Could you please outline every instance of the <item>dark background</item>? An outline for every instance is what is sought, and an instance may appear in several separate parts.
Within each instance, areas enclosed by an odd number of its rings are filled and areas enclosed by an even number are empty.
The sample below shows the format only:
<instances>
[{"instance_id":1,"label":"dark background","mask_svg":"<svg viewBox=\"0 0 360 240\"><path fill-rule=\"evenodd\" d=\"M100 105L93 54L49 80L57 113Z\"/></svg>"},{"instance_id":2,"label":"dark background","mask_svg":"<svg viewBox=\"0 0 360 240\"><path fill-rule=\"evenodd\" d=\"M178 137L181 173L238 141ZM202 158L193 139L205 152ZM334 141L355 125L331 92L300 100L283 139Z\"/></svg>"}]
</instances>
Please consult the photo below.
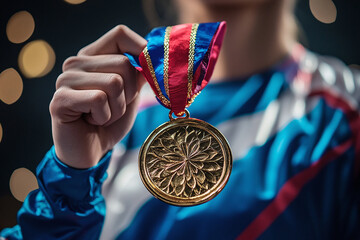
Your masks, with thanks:
<instances>
[{"instance_id":1,"label":"dark background","mask_svg":"<svg viewBox=\"0 0 360 240\"><path fill-rule=\"evenodd\" d=\"M50 73L41 78L27 79L22 75L24 87L23 92L19 100L13 104L8 105L0 101L0 122L3 128L3 136L0 147L0 229L16 224L16 213L22 204L12 196L9 187L9 180L12 173L17 168L24 167L35 173L36 167L52 144L50 117L48 111L48 106L55 88L56 77L61 73L62 62L68 57L77 53L79 49L95 40L103 34L118 24L125 24L143 36L151 29L143 13L141 0L89 0L79 5L72 5L60 0L2 0L0 4L0 72L8 68L13 67L20 73L17 63L18 54L23 46L32 40L43 39L53 47L56 55L56 64ZM312 14L307 0L298 0L296 11L302 34L300 38L302 43L311 50L323 54L336 56L341 59L347 64L360 64L360 31L360 1L340 0L334 0L337 10L337 20L331 24L324 24L315 19ZM25 10L31 13L35 21L35 30L31 37L26 42L19 44L14 44L8 41L6 34L6 23L12 15L20 10Z\"/></svg>"}]
</instances>

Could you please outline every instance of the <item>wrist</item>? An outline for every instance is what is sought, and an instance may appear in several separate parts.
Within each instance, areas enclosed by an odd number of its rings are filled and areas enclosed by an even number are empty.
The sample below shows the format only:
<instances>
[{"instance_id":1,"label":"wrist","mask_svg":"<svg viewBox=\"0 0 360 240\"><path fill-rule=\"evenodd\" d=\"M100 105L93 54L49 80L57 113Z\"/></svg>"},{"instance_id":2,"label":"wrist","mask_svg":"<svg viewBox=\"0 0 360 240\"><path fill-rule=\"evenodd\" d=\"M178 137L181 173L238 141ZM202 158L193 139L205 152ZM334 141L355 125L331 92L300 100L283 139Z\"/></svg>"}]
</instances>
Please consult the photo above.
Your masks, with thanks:
<instances>
[{"instance_id":1,"label":"wrist","mask_svg":"<svg viewBox=\"0 0 360 240\"><path fill-rule=\"evenodd\" d=\"M58 161L69 167L77 169L88 169L93 167L97 165L101 159L109 153L109 150L105 153L94 153L92 150L91 153L86 153L82 154L77 151L67 151L65 152L54 146L54 153Z\"/></svg>"}]
</instances>

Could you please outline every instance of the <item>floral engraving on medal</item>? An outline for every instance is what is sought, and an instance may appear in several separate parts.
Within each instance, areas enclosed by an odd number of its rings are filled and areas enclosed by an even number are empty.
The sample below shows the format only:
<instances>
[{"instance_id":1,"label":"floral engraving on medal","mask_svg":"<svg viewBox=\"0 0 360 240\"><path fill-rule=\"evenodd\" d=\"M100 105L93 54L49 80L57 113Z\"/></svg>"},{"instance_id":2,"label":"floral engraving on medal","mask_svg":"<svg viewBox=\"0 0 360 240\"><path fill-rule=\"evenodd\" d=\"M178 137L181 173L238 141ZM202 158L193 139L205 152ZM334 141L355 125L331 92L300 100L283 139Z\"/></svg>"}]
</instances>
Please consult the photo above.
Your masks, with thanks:
<instances>
[{"instance_id":1,"label":"floral engraving on medal","mask_svg":"<svg viewBox=\"0 0 360 240\"><path fill-rule=\"evenodd\" d=\"M214 137L206 131L199 128L187 126L179 126L168 130L156 137L146 156L146 164L150 177L157 187L166 193L178 197L192 197L200 195L204 193L213 187L217 183L221 176L224 163L224 159L220 145Z\"/></svg>"}]
</instances>

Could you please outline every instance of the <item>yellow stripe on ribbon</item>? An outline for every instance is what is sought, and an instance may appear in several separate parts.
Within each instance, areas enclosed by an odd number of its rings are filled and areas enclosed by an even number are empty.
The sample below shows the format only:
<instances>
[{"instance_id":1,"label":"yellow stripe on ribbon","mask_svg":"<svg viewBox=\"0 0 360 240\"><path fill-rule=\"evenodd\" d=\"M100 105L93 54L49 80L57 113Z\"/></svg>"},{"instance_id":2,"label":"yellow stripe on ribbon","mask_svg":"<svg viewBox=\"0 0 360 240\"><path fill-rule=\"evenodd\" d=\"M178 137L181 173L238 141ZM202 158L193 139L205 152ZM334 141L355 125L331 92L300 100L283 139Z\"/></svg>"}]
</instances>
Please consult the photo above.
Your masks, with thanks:
<instances>
[{"instance_id":1,"label":"yellow stripe on ribbon","mask_svg":"<svg viewBox=\"0 0 360 240\"><path fill-rule=\"evenodd\" d=\"M190 37L189 51L188 64L188 91L187 98L190 99L192 91L193 72L194 68L194 60L195 50L196 36L199 25L200 24L193 24L192 27Z\"/></svg>"},{"instance_id":2,"label":"yellow stripe on ribbon","mask_svg":"<svg viewBox=\"0 0 360 240\"><path fill-rule=\"evenodd\" d=\"M170 107L170 103L168 99L163 95L159 86L158 83L155 73L150 56L148 52L148 50L146 46L143 51L144 55L145 58L148 66L148 68L151 74L152 79L156 88L160 100L166 107Z\"/></svg>"},{"instance_id":3,"label":"yellow stripe on ribbon","mask_svg":"<svg viewBox=\"0 0 360 240\"><path fill-rule=\"evenodd\" d=\"M164 83L165 90L168 97L170 99L169 89L168 76L169 57L169 42L170 34L172 27L170 26L171 27L167 27L165 31L164 42L164 71L163 75Z\"/></svg>"}]
</instances>

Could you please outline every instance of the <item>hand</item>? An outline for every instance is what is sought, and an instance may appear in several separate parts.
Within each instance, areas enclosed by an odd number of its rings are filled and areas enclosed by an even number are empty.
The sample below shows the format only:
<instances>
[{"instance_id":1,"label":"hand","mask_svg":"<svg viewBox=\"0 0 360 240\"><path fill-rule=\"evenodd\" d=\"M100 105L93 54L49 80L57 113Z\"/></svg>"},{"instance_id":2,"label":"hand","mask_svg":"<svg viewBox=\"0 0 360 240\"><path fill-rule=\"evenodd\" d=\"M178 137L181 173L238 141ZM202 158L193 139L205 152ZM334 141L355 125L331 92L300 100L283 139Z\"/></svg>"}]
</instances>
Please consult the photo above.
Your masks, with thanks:
<instances>
[{"instance_id":1,"label":"hand","mask_svg":"<svg viewBox=\"0 0 360 240\"><path fill-rule=\"evenodd\" d=\"M55 93L49 107L52 120L52 131L56 154L60 160L71 167L80 168L88 168L96 165L103 155L128 133L134 122L137 113L138 99L138 94L145 80L141 74L136 71L127 58L122 53L126 52L138 56L147 44L146 40L125 26L120 25L111 30L95 42L80 50L77 56L68 58L63 65L63 72L57 79Z\"/></svg>"}]
</instances>

